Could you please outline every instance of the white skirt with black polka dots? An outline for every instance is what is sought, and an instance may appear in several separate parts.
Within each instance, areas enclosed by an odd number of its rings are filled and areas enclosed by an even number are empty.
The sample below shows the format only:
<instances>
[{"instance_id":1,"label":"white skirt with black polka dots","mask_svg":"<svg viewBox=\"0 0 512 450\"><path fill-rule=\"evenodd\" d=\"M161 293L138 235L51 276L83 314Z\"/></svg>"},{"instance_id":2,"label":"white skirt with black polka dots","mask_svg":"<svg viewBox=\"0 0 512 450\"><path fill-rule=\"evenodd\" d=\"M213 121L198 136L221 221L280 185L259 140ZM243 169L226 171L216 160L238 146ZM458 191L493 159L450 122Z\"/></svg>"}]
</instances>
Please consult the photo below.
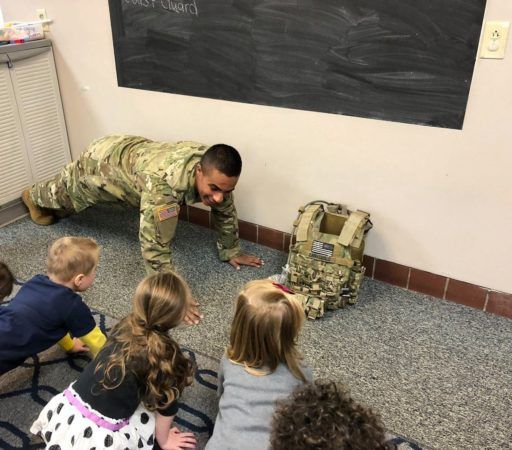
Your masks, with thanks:
<instances>
[{"instance_id":1,"label":"white skirt with black polka dots","mask_svg":"<svg viewBox=\"0 0 512 450\"><path fill-rule=\"evenodd\" d=\"M30 429L31 433L40 435L46 443L46 448L51 450L70 449L87 450L94 449L122 450L135 449L152 450L154 444L155 422L154 414L146 409L142 402L133 414L124 425L122 420L111 419L101 414L82 401L71 385L68 390L81 404L80 409L69 401L64 392L52 398L44 408ZM111 430L120 427L117 431Z\"/></svg>"}]
</instances>

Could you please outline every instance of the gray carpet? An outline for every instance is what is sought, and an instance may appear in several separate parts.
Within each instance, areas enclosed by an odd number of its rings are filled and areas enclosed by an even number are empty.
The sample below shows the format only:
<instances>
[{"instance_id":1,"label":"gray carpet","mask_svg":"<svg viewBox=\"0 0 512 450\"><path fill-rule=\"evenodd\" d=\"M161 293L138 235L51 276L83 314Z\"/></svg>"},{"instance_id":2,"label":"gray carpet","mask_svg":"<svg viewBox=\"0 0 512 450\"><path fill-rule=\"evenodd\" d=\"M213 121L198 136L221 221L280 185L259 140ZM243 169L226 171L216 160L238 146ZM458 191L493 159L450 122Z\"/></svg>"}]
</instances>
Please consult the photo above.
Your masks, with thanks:
<instances>
[{"instance_id":1,"label":"gray carpet","mask_svg":"<svg viewBox=\"0 0 512 450\"><path fill-rule=\"evenodd\" d=\"M357 305L327 314L324 319L307 323L301 337L302 349L308 363L314 367L316 376L336 378L347 383L355 397L380 412L389 430L421 443L422 448L447 449L496 449L511 448L512 436L510 417L512 406L512 321L459 305L438 300L366 279ZM81 235L95 237L104 248L96 284L83 296L90 306L115 317L121 317L129 311L131 293L144 274L137 238L138 224L137 211L113 207L95 207L50 227L39 227L23 219L0 230L0 257L9 263L17 276L24 279L44 270L46 247L55 238L65 235ZM225 346L236 293L249 279L266 277L279 271L286 259L286 254L243 241L244 250L263 256L267 264L261 269L243 268L240 272L217 260L212 230L181 222L173 245L175 266L188 281L201 304L205 319L199 326L179 329L175 336L184 346L216 358L220 357Z\"/></svg>"}]
</instances>

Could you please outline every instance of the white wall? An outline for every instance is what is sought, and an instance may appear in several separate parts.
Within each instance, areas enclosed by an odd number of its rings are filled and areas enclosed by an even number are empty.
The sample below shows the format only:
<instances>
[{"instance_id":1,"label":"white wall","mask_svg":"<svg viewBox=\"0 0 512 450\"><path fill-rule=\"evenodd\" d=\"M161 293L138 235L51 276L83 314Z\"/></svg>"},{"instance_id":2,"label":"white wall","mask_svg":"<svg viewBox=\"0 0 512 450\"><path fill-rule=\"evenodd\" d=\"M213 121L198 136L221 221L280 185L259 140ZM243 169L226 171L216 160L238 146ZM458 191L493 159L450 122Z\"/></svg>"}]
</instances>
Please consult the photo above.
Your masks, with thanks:
<instances>
[{"instance_id":1,"label":"white wall","mask_svg":"<svg viewBox=\"0 0 512 450\"><path fill-rule=\"evenodd\" d=\"M72 152L75 159L92 139L111 132L138 134L158 140L190 139L207 143L226 142L239 148L244 161L244 169L236 194L239 218L284 231L289 231L298 206L312 199L338 201L371 212L374 228L369 236L367 253L376 257L502 291L512 292L512 264L508 261L512 251L512 122L512 41L504 60L477 60L463 131L457 131L312 112L245 104L123 88L117 86L108 4L105 0L0 0L5 20L33 20L36 8L46 8L49 18L54 19L49 36L53 42ZM512 0L487 0L486 20L512 20Z\"/></svg>"}]
</instances>

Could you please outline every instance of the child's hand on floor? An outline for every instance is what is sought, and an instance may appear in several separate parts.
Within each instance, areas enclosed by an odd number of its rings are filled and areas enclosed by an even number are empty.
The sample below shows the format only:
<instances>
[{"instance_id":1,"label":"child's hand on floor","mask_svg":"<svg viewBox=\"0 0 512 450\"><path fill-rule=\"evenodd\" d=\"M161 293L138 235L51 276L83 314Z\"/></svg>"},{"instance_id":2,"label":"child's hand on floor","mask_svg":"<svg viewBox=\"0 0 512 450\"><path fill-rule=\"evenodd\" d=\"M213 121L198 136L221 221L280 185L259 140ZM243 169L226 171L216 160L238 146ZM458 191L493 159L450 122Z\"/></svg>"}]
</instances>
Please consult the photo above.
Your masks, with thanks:
<instances>
[{"instance_id":1,"label":"child's hand on floor","mask_svg":"<svg viewBox=\"0 0 512 450\"><path fill-rule=\"evenodd\" d=\"M77 338L73 338L73 346L71 350L69 350L69 353L82 353L87 352L90 350L89 349L81 340Z\"/></svg>"},{"instance_id":2,"label":"child's hand on floor","mask_svg":"<svg viewBox=\"0 0 512 450\"><path fill-rule=\"evenodd\" d=\"M200 313L199 308L199 303L195 300L193 300L193 301L185 316L184 323L190 325L197 325L202 320L204 316Z\"/></svg>"},{"instance_id":3,"label":"child's hand on floor","mask_svg":"<svg viewBox=\"0 0 512 450\"><path fill-rule=\"evenodd\" d=\"M180 432L177 427L173 427L169 432L167 440L165 444L162 448L162 450L180 450L189 448L194 449L196 446L196 440L193 433L189 432Z\"/></svg>"}]
</instances>

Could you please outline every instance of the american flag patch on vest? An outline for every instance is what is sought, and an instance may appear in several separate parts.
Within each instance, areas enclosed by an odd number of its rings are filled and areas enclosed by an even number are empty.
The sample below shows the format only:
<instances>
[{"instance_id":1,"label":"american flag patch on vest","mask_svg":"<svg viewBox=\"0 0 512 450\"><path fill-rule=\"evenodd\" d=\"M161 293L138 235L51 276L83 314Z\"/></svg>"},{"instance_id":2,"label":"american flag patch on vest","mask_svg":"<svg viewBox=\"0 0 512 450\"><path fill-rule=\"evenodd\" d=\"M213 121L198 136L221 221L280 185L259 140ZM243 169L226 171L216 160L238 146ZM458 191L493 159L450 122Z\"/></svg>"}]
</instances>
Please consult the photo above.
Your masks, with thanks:
<instances>
[{"instance_id":1,"label":"american flag patch on vest","mask_svg":"<svg viewBox=\"0 0 512 450\"><path fill-rule=\"evenodd\" d=\"M334 244L331 244L316 240L314 240L312 246L311 256L314 256L324 258L331 258L333 254Z\"/></svg>"}]
</instances>

